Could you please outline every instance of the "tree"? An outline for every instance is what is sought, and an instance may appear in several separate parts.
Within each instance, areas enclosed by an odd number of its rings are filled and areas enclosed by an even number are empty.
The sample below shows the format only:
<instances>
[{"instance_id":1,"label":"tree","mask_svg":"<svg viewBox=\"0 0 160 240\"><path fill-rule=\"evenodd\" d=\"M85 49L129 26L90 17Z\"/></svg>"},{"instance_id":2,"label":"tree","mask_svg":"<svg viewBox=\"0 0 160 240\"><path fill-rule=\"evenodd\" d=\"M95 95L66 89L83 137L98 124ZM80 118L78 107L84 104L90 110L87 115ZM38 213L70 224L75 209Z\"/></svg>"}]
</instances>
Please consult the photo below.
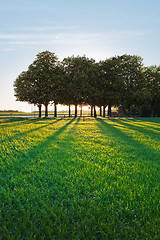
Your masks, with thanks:
<instances>
[{"instance_id":1,"label":"tree","mask_svg":"<svg viewBox=\"0 0 160 240\"><path fill-rule=\"evenodd\" d=\"M69 106L69 118L71 115L71 105L73 104L72 95L73 95L72 90L73 90L72 87L72 82L70 76L70 72L68 67L69 65L69 59L65 58L61 63L61 72L62 70L61 78L61 82L59 89L59 101L61 104L65 104Z\"/></svg>"},{"instance_id":2,"label":"tree","mask_svg":"<svg viewBox=\"0 0 160 240\"><path fill-rule=\"evenodd\" d=\"M37 99L36 94L36 89L34 87L34 83L33 85L32 79L28 71L24 72L22 72L17 78L14 82L14 89L16 100L17 101L25 101L31 104L36 104L38 106L39 110L39 117L41 117L41 109L42 103L40 99Z\"/></svg>"},{"instance_id":3,"label":"tree","mask_svg":"<svg viewBox=\"0 0 160 240\"><path fill-rule=\"evenodd\" d=\"M50 87L51 89L52 94L50 95L52 95L52 99L54 104L54 117L57 117L57 105L58 103L62 103L63 102L64 90L64 84L63 80L65 77L64 69L63 68L60 62L58 62L55 68L52 73L52 82Z\"/></svg>"},{"instance_id":4,"label":"tree","mask_svg":"<svg viewBox=\"0 0 160 240\"><path fill-rule=\"evenodd\" d=\"M100 61L99 64L99 74L100 72L99 81L99 103L102 107L103 105L103 117L105 117L105 109L108 104L108 116L111 116L111 108L113 105L117 105L120 104L120 94L122 86L119 71L119 59L114 57L114 58L107 59L104 61Z\"/></svg>"},{"instance_id":5,"label":"tree","mask_svg":"<svg viewBox=\"0 0 160 240\"><path fill-rule=\"evenodd\" d=\"M134 105L140 105L143 101L143 97L142 92L144 79L142 73L142 69L143 65L142 63L142 59L140 56L130 55L125 55L118 57L119 61L119 71L122 82L123 89L121 93L121 102L123 106L127 109L129 116L131 113L131 106Z\"/></svg>"},{"instance_id":6,"label":"tree","mask_svg":"<svg viewBox=\"0 0 160 240\"><path fill-rule=\"evenodd\" d=\"M85 98L85 103L90 105L91 107L91 116L93 116L93 109L94 111L94 117L96 118L97 115L96 110L96 106L98 105L99 91L98 84L99 86L98 69L99 71L98 64L94 62L96 61L92 59L90 61L88 58L88 62L86 63L87 79L86 77L85 87L86 85L85 95L84 100Z\"/></svg>"},{"instance_id":7,"label":"tree","mask_svg":"<svg viewBox=\"0 0 160 240\"><path fill-rule=\"evenodd\" d=\"M14 89L16 100L17 101L29 101L27 102L32 103L31 99L32 99L31 91L30 86L30 80L27 72L23 71L17 78L14 82Z\"/></svg>"},{"instance_id":8,"label":"tree","mask_svg":"<svg viewBox=\"0 0 160 240\"><path fill-rule=\"evenodd\" d=\"M47 118L48 114L48 105L51 101L55 101L53 99L55 94L53 94L53 93L55 89L55 81L56 83L58 77L57 74L57 60L58 60L54 53L48 52L50 51L46 51L41 53L37 54L37 58L35 60L28 68L27 72L20 74L18 78L16 80L14 84L15 95L17 99L17 100L22 101L28 101L26 102L37 104L39 108L39 116L41 116L41 105L44 104L45 106L45 115Z\"/></svg>"},{"instance_id":9,"label":"tree","mask_svg":"<svg viewBox=\"0 0 160 240\"><path fill-rule=\"evenodd\" d=\"M28 70L31 76L34 86L36 90L37 94L36 94L38 99L41 99L41 101L45 106L45 117L49 116L48 115L48 106L51 101L53 101L54 94L53 94L55 82L56 82L57 78L56 71L57 73L57 60L58 60L54 53L48 52L50 51L46 51L38 54L36 60L30 65Z\"/></svg>"},{"instance_id":10,"label":"tree","mask_svg":"<svg viewBox=\"0 0 160 240\"><path fill-rule=\"evenodd\" d=\"M144 72L143 72L145 79L145 94L147 98L146 104L148 102L151 106L151 117L155 117L154 116L159 114L160 113L159 108L160 110L160 65L159 67L155 66L152 66L144 68Z\"/></svg>"},{"instance_id":11,"label":"tree","mask_svg":"<svg viewBox=\"0 0 160 240\"><path fill-rule=\"evenodd\" d=\"M77 117L77 106L80 105L84 104L87 102L88 94L88 89L89 83L88 85L90 74L90 67L92 63L94 60L86 58L85 56L81 57L79 56L75 57L74 56L63 59L62 64L65 72L64 85L63 89L65 90L64 95L64 99L63 103L71 105L75 105L75 117Z\"/></svg>"}]
</instances>

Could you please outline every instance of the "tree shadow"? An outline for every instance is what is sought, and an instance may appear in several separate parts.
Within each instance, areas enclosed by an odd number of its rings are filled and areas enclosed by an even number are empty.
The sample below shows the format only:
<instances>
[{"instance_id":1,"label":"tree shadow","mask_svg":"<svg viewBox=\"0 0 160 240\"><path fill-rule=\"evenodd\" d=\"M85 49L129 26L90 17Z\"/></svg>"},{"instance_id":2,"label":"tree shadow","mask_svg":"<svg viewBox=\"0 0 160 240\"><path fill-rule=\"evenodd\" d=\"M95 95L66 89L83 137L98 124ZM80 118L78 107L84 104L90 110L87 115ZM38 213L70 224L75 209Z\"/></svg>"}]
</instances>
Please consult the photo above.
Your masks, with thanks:
<instances>
[{"instance_id":1,"label":"tree shadow","mask_svg":"<svg viewBox=\"0 0 160 240\"><path fill-rule=\"evenodd\" d=\"M0 126L4 126L6 128L10 128L8 127L14 126L18 124L18 125L26 123L29 123L31 119L19 117L18 119L18 117L12 118L6 117L8 118L0 118ZM12 123L12 125L5 125L9 123Z\"/></svg>"},{"instance_id":2,"label":"tree shadow","mask_svg":"<svg viewBox=\"0 0 160 240\"><path fill-rule=\"evenodd\" d=\"M129 120L134 121L140 121L146 123L152 123L152 125L160 124L160 117L143 117L139 118L132 118Z\"/></svg>"},{"instance_id":3,"label":"tree shadow","mask_svg":"<svg viewBox=\"0 0 160 240\"><path fill-rule=\"evenodd\" d=\"M117 139L117 137L122 144L122 146L129 146L132 150L134 146L138 154L139 155L143 156L143 159L147 161L149 161L157 165L157 160L159 160L160 156L159 152L137 141L131 136L124 132L119 128L116 127L116 124L115 126L108 123L102 119L98 118L100 119L97 119L98 126L102 134L109 137L109 133ZM114 122L112 120L107 120ZM122 150L123 152L123 147ZM144 154L145 152L145 156ZM152 159L151 157L152 155ZM122 127L123 129L123 126Z\"/></svg>"},{"instance_id":4,"label":"tree shadow","mask_svg":"<svg viewBox=\"0 0 160 240\"><path fill-rule=\"evenodd\" d=\"M41 124L41 122L44 122L49 120L60 119L64 119L62 118L53 118L55 117L49 118L51 117L45 118L46 117L40 118L35 118L19 117L5 117L7 118L3 117L4 118L0 117L0 126L10 127L14 126L18 124L18 125L25 124L29 124L33 122L37 124ZM9 123L12 123L12 125L5 125Z\"/></svg>"},{"instance_id":5,"label":"tree shadow","mask_svg":"<svg viewBox=\"0 0 160 240\"><path fill-rule=\"evenodd\" d=\"M8 118L0 118L0 126L3 127L8 128L12 128L12 127L17 125L20 126L26 124L24 125L29 124L30 124L34 122L36 124L41 124L41 123L46 121L44 120L48 120L51 118L32 118L16 117L10 117L12 118L6 117ZM53 117L52 119L54 119Z\"/></svg>"},{"instance_id":6,"label":"tree shadow","mask_svg":"<svg viewBox=\"0 0 160 240\"><path fill-rule=\"evenodd\" d=\"M142 133L146 134L144 135L147 136L154 139L154 140L157 139L157 141L160 141L160 137L159 139L158 135L160 132L160 130L159 130L155 128L154 129L151 127L149 127L145 125L141 125L141 124L139 125L132 121L128 121L120 119L121 120L116 121L123 125L130 128L131 129L137 132L139 132L141 129L141 133Z\"/></svg>"},{"instance_id":7,"label":"tree shadow","mask_svg":"<svg viewBox=\"0 0 160 240\"><path fill-rule=\"evenodd\" d=\"M160 140L159 135L159 131L154 128L147 128L146 125L141 124L139 125L136 124L136 121L132 121L124 119L118 119L120 120L115 119L114 120L110 120L114 123L114 126L120 129L124 129L124 132L126 132L128 131L127 135L131 135L134 139L137 139L137 142L141 142L144 145L148 147L148 148L153 150L154 149L157 153L160 149L159 146Z\"/></svg>"},{"instance_id":8,"label":"tree shadow","mask_svg":"<svg viewBox=\"0 0 160 240\"><path fill-rule=\"evenodd\" d=\"M159 124L157 123L154 124L154 122L142 121L134 119L119 119L120 122L131 124L134 126L142 128L143 126L143 129L146 129L150 131L155 131L160 132L160 122Z\"/></svg>"},{"instance_id":9,"label":"tree shadow","mask_svg":"<svg viewBox=\"0 0 160 240\"><path fill-rule=\"evenodd\" d=\"M16 161L9 164L6 163L6 167L5 165L2 169L3 175L6 175L6 171L10 171L10 173L15 174L15 171L18 172L23 169L32 164L35 163L36 160L38 156L39 156L44 153L42 151L49 145L55 141L57 137L63 133L67 128L68 126L72 124L75 119L73 118L63 126L60 128L53 134L49 136L43 141L39 142L41 143L37 145L32 147L29 151L25 152L26 151L19 151L15 156ZM57 120L58 121L61 119ZM11 154L12 156L12 151Z\"/></svg>"},{"instance_id":10,"label":"tree shadow","mask_svg":"<svg viewBox=\"0 0 160 240\"><path fill-rule=\"evenodd\" d=\"M13 133L11 137L9 137L9 136L5 138L3 138L3 141L11 141L9 142L15 141L16 138L18 137L18 138L22 137L22 136L33 132L41 129L44 128L49 127L47 126L52 125L60 121L61 120L63 119L56 119L56 120L48 124L46 124L42 126L31 129L27 131L15 133L14 135ZM23 124L29 124L27 123L29 122L25 123L27 122L23 122ZM31 120L29 123L32 123ZM11 128L13 126L12 124ZM36 122L35 123L36 125ZM41 123L42 125L42 122Z\"/></svg>"}]
</instances>

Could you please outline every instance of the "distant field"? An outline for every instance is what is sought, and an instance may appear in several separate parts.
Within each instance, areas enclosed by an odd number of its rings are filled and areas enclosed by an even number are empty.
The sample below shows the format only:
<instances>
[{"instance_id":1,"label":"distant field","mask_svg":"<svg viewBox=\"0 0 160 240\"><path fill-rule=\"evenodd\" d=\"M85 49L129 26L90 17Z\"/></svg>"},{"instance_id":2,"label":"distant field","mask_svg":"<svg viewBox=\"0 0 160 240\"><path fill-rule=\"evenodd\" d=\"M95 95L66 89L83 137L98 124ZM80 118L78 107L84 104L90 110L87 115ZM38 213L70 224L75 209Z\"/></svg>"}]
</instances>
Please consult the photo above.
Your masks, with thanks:
<instances>
[{"instance_id":1,"label":"distant field","mask_svg":"<svg viewBox=\"0 0 160 240\"><path fill-rule=\"evenodd\" d=\"M34 115L38 116L38 112L37 111L35 112L27 112L13 111L0 111L0 116L4 116L17 115L17 116L26 115L26 116L29 115L33 115L34 117ZM49 114L54 114L54 112L49 112ZM42 114L44 114L44 111L42 111Z\"/></svg>"},{"instance_id":2,"label":"distant field","mask_svg":"<svg viewBox=\"0 0 160 240\"><path fill-rule=\"evenodd\" d=\"M28 115L29 117L30 115L34 117L34 116L37 117L38 117L38 113L37 111L35 112L29 112L31 113L27 112L11 111L0 111L0 116L14 116L12 115L21 116L23 115L26 116ZM65 116L63 115L67 115L70 113L67 111L58 111L57 114L60 115ZM83 110L83 115L88 116L90 116L90 111L88 110ZM48 114L50 115L54 115L54 111L49 111ZM74 115L74 111L72 109L71 113L73 117ZM80 110L79 111L78 109L77 114L80 115ZM42 115L46 114L44 113L46 112L42 111ZM99 110L97 113L99 114Z\"/></svg>"},{"instance_id":3,"label":"distant field","mask_svg":"<svg viewBox=\"0 0 160 240\"><path fill-rule=\"evenodd\" d=\"M105 240L154 239L160 239L160 118L124 119L102 119L80 118L74 119L64 118L44 119L0 118L0 161L1 165L0 186L0 239L26 240L31 239L60 239L64 240L81 239Z\"/></svg>"},{"instance_id":4,"label":"distant field","mask_svg":"<svg viewBox=\"0 0 160 240\"><path fill-rule=\"evenodd\" d=\"M10 115L30 115L31 113L26 112L22 112L14 111L16 112L12 111L0 111L0 116L4 116L5 114L5 116Z\"/></svg>"}]
</instances>

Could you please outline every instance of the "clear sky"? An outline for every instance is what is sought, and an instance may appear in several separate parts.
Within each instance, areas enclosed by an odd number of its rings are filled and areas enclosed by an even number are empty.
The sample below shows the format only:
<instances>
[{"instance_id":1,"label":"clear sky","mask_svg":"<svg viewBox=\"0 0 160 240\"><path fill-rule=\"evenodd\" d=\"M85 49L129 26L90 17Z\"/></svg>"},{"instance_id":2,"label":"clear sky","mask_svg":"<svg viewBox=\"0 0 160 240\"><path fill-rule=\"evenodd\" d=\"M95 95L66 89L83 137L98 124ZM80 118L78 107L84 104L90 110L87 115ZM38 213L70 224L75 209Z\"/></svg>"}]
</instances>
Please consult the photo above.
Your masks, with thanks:
<instances>
[{"instance_id":1,"label":"clear sky","mask_svg":"<svg viewBox=\"0 0 160 240\"><path fill-rule=\"evenodd\" d=\"M48 50L55 53L60 60L71 55L85 55L90 58L94 58L97 61L106 59L116 55L129 54L140 55L144 60L144 66L156 65L160 65L160 0L0 0L0 110L6 110L11 109L18 110L31 111L31 106L25 103L16 102L13 89L13 83L17 76L23 71L27 70L27 67L34 61L37 53Z\"/></svg>"}]
</instances>

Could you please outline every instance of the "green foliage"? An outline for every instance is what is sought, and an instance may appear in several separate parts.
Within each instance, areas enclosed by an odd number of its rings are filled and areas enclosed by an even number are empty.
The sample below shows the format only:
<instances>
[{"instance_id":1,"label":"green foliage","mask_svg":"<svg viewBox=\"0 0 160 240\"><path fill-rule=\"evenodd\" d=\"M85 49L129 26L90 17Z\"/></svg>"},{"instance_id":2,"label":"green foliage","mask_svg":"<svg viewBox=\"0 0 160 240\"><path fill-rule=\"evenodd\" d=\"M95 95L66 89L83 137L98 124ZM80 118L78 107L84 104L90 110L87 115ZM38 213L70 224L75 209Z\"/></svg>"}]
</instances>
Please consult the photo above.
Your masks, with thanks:
<instances>
[{"instance_id":1,"label":"green foliage","mask_svg":"<svg viewBox=\"0 0 160 240\"><path fill-rule=\"evenodd\" d=\"M160 118L150 119L92 119L88 118L68 119L37 119L5 118L0 120L0 155L1 171L0 180L1 184L0 193L0 207L1 211L0 218L0 231L2 239L89 239L101 240L106 239L128 240L133 239L160 239L160 220L159 216L160 182L159 168L160 150Z\"/></svg>"},{"instance_id":2,"label":"green foliage","mask_svg":"<svg viewBox=\"0 0 160 240\"><path fill-rule=\"evenodd\" d=\"M22 72L17 78L14 83L14 87L15 95L17 101L27 101L29 103L36 103L38 102L34 100L36 96L36 92L34 92L34 85L32 88L31 79L28 73L29 72Z\"/></svg>"},{"instance_id":3,"label":"green foliage","mask_svg":"<svg viewBox=\"0 0 160 240\"><path fill-rule=\"evenodd\" d=\"M63 97L67 99L65 99L64 103L73 104L80 104L87 103L88 97L90 90L90 85L91 85L93 81L93 77L92 77L94 70L94 66L93 68L94 61L93 59L89 59L84 56L82 57L79 56L75 57L74 56L63 59L62 64L65 74L64 90L65 90Z\"/></svg>"},{"instance_id":4,"label":"green foliage","mask_svg":"<svg viewBox=\"0 0 160 240\"><path fill-rule=\"evenodd\" d=\"M44 104L46 109L45 116L48 116L48 111L47 107L49 103L71 105L75 105L75 116L77 116L77 105L91 105L95 111L95 106L104 107L103 116L107 105L108 105L108 116L111 116L111 107L122 105L128 114L131 115L133 108L141 109L142 105L151 105L151 116L155 116L159 115L160 99L160 67L152 66L144 69L141 56L131 55L126 55L118 56L95 63L95 59L89 59L86 57L74 56L66 58L60 63L54 53L47 51L37 54L36 60L31 64L26 72L22 72L17 78L14 83L15 94L17 101L26 101L29 103L37 104L39 108L39 117L41 114L41 105ZM55 117L56 115L56 107L55 109Z\"/></svg>"},{"instance_id":5,"label":"green foliage","mask_svg":"<svg viewBox=\"0 0 160 240\"><path fill-rule=\"evenodd\" d=\"M14 84L14 88L16 99L16 100L21 101L26 101L29 103L33 103L39 105L44 104L46 108L46 116L48 115L47 108L48 104L56 99L57 82L59 78L59 72L58 67L57 58L54 53L48 52L50 51L46 51L38 54L37 53L37 57L33 63L29 66L27 71L26 72L22 72L15 81Z\"/></svg>"},{"instance_id":6,"label":"green foliage","mask_svg":"<svg viewBox=\"0 0 160 240\"><path fill-rule=\"evenodd\" d=\"M121 72L119 68L120 62L118 58L112 58L110 59L106 59L105 61L101 61L99 64L99 74L100 74L99 78L100 80L98 86L99 84L100 89L98 99L100 96L100 101L102 106L107 106L105 105L114 106L112 105L118 106L121 102L122 97L124 89L123 88L122 76L121 78L120 73Z\"/></svg>"},{"instance_id":7,"label":"green foliage","mask_svg":"<svg viewBox=\"0 0 160 240\"><path fill-rule=\"evenodd\" d=\"M144 90L147 97L147 103L150 104L151 109L150 114L151 116L155 116L156 115L160 116L160 67L155 66L152 66L144 68L144 72L143 73L145 77L146 85L145 83L145 88Z\"/></svg>"},{"instance_id":8,"label":"green foliage","mask_svg":"<svg viewBox=\"0 0 160 240\"><path fill-rule=\"evenodd\" d=\"M118 70L119 68L119 75L121 79L121 88L122 90L120 91L122 95L121 96L121 104L128 107L127 108L127 109L130 116L131 111L131 107L132 105L136 105L140 106L143 102L143 98L144 98L142 90L143 88L144 78L142 72L142 68L143 64L142 63L142 59L140 56L132 55L124 55L117 58L119 61Z\"/></svg>"}]
</instances>

